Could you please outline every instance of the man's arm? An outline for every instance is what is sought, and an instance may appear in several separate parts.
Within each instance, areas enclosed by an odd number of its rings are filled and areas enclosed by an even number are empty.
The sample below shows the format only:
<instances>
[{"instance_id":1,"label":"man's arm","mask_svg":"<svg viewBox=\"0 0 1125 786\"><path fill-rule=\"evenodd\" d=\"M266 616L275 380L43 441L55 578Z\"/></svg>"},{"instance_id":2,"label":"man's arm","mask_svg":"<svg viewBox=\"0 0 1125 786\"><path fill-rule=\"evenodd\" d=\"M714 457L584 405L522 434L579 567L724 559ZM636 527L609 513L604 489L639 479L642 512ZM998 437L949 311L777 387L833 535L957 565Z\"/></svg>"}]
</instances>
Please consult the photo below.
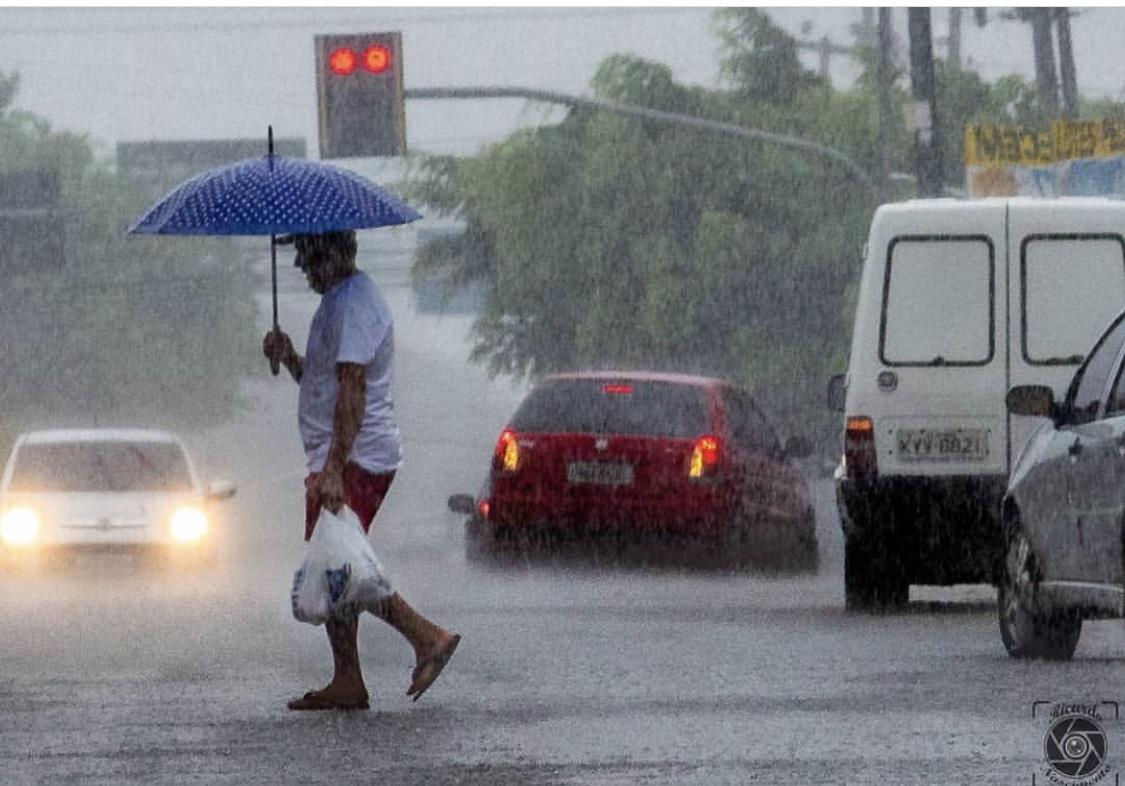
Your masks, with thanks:
<instances>
[{"instance_id":1,"label":"man's arm","mask_svg":"<svg viewBox=\"0 0 1125 786\"><path fill-rule=\"evenodd\" d=\"M342 473L363 421L366 405L366 366L354 363L338 363L336 369L339 386L334 412L333 435L324 469L318 479L318 493L324 505L334 512L338 512L345 501Z\"/></svg>"}]
</instances>

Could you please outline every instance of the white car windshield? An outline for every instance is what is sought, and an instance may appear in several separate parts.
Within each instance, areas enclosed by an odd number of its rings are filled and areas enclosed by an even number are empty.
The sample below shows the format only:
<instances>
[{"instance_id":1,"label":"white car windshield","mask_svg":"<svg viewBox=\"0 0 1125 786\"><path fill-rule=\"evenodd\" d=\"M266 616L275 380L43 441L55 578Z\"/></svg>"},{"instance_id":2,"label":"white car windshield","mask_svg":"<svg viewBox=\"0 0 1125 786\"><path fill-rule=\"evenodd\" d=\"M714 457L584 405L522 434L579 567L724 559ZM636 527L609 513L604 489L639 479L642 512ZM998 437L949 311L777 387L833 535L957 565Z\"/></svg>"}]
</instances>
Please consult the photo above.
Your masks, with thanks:
<instances>
[{"instance_id":1,"label":"white car windshield","mask_svg":"<svg viewBox=\"0 0 1125 786\"><path fill-rule=\"evenodd\" d=\"M25 444L19 449L10 485L12 492L125 492L190 491L193 485L185 456L179 446L171 443L114 441L110 442L64 442L45 444Z\"/></svg>"}]
</instances>

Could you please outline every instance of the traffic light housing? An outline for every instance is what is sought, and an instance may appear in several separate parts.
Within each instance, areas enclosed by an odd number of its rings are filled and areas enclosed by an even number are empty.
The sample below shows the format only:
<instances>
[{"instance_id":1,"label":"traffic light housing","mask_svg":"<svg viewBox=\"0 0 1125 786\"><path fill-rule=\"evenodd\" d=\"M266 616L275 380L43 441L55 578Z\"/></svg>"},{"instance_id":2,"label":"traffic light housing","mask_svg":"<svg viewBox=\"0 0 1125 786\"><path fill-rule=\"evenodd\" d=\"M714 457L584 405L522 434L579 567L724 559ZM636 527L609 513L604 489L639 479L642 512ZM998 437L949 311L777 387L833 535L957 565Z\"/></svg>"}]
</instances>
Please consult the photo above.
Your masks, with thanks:
<instances>
[{"instance_id":1,"label":"traffic light housing","mask_svg":"<svg viewBox=\"0 0 1125 786\"><path fill-rule=\"evenodd\" d=\"M325 159L367 156L397 156L406 154L405 118L401 38L399 31L367 34L315 35L315 49L318 101L320 158Z\"/></svg>"}]
</instances>

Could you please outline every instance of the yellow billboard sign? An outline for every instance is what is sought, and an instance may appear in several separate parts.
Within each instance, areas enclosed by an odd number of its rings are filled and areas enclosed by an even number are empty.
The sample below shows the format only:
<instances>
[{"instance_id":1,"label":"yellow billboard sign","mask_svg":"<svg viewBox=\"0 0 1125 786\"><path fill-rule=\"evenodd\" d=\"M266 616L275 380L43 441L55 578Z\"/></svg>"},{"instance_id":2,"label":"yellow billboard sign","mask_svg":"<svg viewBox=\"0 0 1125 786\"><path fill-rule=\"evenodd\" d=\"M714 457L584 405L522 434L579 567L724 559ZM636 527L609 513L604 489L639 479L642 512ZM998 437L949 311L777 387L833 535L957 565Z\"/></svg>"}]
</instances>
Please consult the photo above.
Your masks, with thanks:
<instances>
[{"instance_id":1,"label":"yellow billboard sign","mask_svg":"<svg viewBox=\"0 0 1125 786\"><path fill-rule=\"evenodd\" d=\"M967 166L1011 165L1035 167L1071 160L1090 158L1111 158L1125 155L1125 120L1059 120L1052 123L1049 131L1038 131L1016 126L977 124L967 126L965 130L964 161Z\"/></svg>"}]
</instances>

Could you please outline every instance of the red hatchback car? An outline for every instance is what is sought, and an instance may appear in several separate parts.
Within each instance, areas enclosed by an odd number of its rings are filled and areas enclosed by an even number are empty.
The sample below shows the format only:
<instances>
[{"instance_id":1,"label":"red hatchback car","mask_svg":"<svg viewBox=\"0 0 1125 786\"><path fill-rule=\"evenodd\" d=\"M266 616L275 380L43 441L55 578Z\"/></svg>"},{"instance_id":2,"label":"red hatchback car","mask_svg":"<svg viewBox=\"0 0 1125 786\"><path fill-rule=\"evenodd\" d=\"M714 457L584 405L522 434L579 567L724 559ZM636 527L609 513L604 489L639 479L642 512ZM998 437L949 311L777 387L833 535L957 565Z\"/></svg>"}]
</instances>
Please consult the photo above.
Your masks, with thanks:
<instances>
[{"instance_id":1,"label":"red hatchback car","mask_svg":"<svg viewBox=\"0 0 1125 786\"><path fill-rule=\"evenodd\" d=\"M784 447L754 401L743 389L726 380L676 374L629 372L587 372L546 376L529 394L498 437L487 482L476 500L460 494L449 498L450 509L469 514L466 536L470 557L506 549L514 544L599 539L701 543L725 564L756 564L815 569L817 561L815 518L805 478L791 459L809 454L805 440L793 439Z\"/></svg>"}]
</instances>

